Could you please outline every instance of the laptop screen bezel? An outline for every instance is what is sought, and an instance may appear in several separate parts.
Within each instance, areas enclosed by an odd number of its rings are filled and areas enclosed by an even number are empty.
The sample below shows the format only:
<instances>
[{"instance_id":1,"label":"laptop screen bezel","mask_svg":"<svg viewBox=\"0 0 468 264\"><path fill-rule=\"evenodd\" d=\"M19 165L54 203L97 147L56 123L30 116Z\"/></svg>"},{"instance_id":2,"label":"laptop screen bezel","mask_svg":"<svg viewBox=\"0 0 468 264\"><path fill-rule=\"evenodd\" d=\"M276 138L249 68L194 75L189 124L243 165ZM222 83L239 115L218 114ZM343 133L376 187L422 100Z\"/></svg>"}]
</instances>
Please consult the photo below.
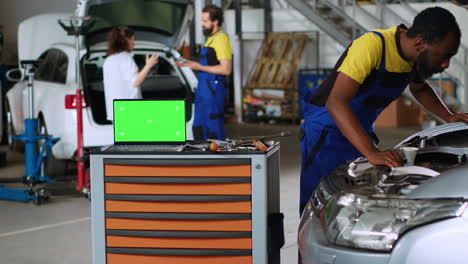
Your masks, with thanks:
<instances>
[{"instance_id":1,"label":"laptop screen bezel","mask_svg":"<svg viewBox=\"0 0 468 264\"><path fill-rule=\"evenodd\" d=\"M186 144L187 140L187 119L186 113L187 115L186 106L186 99L174 98L166 98L164 99L115 99L114 98L112 108L113 106L113 133L114 145L182 145ZM118 101L183 101L184 103L184 121L185 123L184 128L185 140L183 141L156 141L158 142L152 141L132 141L128 142L124 141L116 141L115 132L116 134L115 121L115 102Z\"/></svg>"}]
</instances>

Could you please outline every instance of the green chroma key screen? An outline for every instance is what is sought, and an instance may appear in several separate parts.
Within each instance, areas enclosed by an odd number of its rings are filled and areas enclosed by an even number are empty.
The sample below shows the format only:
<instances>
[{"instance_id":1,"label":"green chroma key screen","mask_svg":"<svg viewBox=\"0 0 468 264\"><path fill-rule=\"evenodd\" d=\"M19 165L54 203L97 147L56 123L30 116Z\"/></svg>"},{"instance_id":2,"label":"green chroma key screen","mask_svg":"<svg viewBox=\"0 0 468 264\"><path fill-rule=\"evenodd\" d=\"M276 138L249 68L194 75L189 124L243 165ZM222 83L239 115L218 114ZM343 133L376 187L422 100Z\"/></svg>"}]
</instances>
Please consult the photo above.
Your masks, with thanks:
<instances>
[{"instance_id":1,"label":"green chroma key screen","mask_svg":"<svg viewBox=\"0 0 468 264\"><path fill-rule=\"evenodd\" d=\"M185 142L186 138L185 107L185 100L116 100L114 103L114 136L115 142Z\"/></svg>"}]
</instances>

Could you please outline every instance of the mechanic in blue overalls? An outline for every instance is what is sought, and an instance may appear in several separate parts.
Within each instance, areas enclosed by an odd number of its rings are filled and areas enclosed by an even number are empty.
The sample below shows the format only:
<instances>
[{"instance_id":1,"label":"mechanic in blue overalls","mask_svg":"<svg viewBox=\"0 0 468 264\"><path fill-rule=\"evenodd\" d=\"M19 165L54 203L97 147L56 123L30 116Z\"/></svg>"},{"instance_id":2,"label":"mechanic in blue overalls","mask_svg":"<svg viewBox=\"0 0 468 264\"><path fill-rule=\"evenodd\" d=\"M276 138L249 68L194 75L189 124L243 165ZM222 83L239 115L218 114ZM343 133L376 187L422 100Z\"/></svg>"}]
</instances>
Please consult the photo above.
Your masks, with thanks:
<instances>
[{"instance_id":1,"label":"mechanic in blue overalls","mask_svg":"<svg viewBox=\"0 0 468 264\"><path fill-rule=\"evenodd\" d=\"M305 96L306 104L305 119L302 128L303 136L301 140L302 163L300 189L300 211L301 214L313 191L318 185L321 178L329 174L339 165L349 160L364 156L373 164L394 167L402 166L403 161L401 156L394 150L381 151L376 146L378 140L373 131L373 123L386 106L401 95L408 84L413 95L423 106L447 122L468 121L468 114L451 113L436 94L424 81L434 74L439 73L449 67L450 59L457 53L461 35L459 27L453 15L448 11L437 6L423 11L416 16L412 26L408 29L403 25L397 26L384 30L371 31L355 39L340 58L328 79Z\"/></svg>"},{"instance_id":2,"label":"mechanic in blue overalls","mask_svg":"<svg viewBox=\"0 0 468 264\"><path fill-rule=\"evenodd\" d=\"M200 63L191 61L183 63L178 63L179 67L188 66L193 70L198 71L198 85L195 97L195 111L193 127L194 138L199 140L214 139L225 140L224 125L224 103L226 95L226 76L231 74L232 70L232 52L229 37L225 34L221 28L224 20L222 9L214 5L206 5L202 11L201 22L202 22L203 32L207 39L201 51L201 58Z\"/></svg>"}]
</instances>

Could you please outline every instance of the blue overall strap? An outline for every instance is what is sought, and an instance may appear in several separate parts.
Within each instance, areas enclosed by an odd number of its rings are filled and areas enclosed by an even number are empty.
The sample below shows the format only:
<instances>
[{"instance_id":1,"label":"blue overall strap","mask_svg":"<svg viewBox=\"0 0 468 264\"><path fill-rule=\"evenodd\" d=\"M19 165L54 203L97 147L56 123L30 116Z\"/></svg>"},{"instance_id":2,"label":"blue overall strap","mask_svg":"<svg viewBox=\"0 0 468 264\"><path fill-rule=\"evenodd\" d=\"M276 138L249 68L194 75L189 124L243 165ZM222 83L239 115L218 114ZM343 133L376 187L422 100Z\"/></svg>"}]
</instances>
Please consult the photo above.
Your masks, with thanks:
<instances>
[{"instance_id":1,"label":"blue overall strap","mask_svg":"<svg viewBox=\"0 0 468 264\"><path fill-rule=\"evenodd\" d=\"M381 61L379 67L379 71L382 71L380 72L387 70L385 69L386 61L386 50L385 39L383 35L379 32L375 31L370 31L373 33L380 37L380 38L382 41L382 54Z\"/></svg>"},{"instance_id":2,"label":"blue overall strap","mask_svg":"<svg viewBox=\"0 0 468 264\"><path fill-rule=\"evenodd\" d=\"M223 76L200 71L198 75L198 85L195 97L195 109L193 127L193 132L195 139L199 140L214 139L219 139L224 140L225 136L224 129L224 101L226 92L225 91L225 77ZM200 60L200 65L209 66L208 52L213 48L207 47L213 40L211 38L211 42L206 44L201 51L202 58Z\"/></svg>"},{"instance_id":3,"label":"blue overall strap","mask_svg":"<svg viewBox=\"0 0 468 264\"><path fill-rule=\"evenodd\" d=\"M369 32L376 35L381 39L382 46L381 59L378 69L372 71L370 75L366 79L351 103L352 110L355 113L364 129L368 132L369 135L375 139L373 132L373 124L381 112L394 100L399 97L408 84L408 73L404 72L390 72L386 70L386 46L385 39L382 33L375 31Z\"/></svg>"}]
</instances>

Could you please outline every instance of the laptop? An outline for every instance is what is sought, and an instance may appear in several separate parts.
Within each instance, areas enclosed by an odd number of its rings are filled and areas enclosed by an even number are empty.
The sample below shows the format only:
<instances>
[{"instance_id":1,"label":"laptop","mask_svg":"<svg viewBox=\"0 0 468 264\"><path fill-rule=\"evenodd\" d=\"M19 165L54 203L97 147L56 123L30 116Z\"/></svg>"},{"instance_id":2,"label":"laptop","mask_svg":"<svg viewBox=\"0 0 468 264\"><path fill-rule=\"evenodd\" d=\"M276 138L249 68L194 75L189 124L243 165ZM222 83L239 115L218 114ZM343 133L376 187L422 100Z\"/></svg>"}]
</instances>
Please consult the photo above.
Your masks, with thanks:
<instances>
[{"instance_id":1,"label":"laptop","mask_svg":"<svg viewBox=\"0 0 468 264\"><path fill-rule=\"evenodd\" d=\"M181 99L159 99L155 100L137 99L130 99L120 100L113 100L114 118L114 146L118 149L130 149L138 151L182 151L186 143L186 119L185 100Z\"/></svg>"}]
</instances>

